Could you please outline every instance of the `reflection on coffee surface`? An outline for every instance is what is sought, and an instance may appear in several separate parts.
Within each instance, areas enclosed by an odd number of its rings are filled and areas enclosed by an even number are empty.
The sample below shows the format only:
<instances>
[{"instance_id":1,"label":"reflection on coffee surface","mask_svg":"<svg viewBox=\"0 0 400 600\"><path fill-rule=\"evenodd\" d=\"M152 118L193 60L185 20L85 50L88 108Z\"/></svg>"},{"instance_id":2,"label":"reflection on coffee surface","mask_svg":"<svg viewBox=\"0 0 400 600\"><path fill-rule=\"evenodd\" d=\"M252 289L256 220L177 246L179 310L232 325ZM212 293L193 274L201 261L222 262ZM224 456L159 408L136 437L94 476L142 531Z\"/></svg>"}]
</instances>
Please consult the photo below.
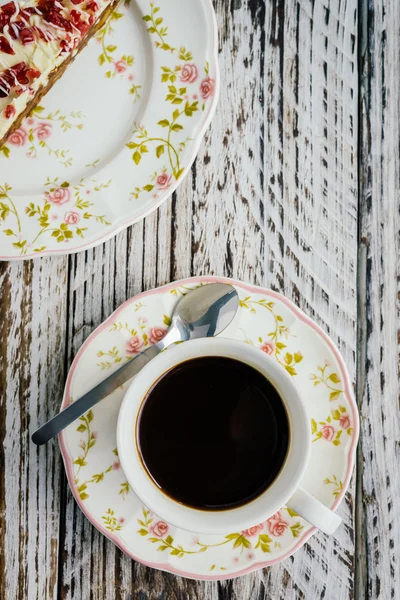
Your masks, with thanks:
<instances>
[{"instance_id":1,"label":"reflection on coffee surface","mask_svg":"<svg viewBox=\"0 0 400 600\"><path fill-rule=\"evenodd\" d=\"M277 476L285 460L289 442L289 424L285 408L279 394L272 384L254 368L234 359L216 356L197 358L183 362L164 374L149 391L143 403L138 419L138 446L145 468L156 483L168 496L185 505L205 510L222 510L246 504L267 489Z\"/></svg>"}]
</instances>

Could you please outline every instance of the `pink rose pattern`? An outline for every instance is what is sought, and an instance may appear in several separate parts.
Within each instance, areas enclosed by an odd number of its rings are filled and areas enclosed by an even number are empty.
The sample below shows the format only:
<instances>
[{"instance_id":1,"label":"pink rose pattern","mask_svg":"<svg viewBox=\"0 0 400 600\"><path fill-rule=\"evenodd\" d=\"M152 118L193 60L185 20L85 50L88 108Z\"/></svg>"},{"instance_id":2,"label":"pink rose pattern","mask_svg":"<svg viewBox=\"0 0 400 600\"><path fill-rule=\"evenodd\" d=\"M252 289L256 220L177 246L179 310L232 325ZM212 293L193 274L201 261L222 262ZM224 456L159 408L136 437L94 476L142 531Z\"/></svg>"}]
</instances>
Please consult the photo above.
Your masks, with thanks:
<instances>
[{"instance_id":1,"label":"pink rose pattern","mask_svg":"<svg viewBox=\"0 0 400 600\"><path fill-rule=\"evenodd\" d=\"M20 127L11 134L8 139L8 143L18 147L23 146L24 146L27 139L27 134L26 130L22 127Z\"/></svg>"},{"instance_id":2,"label":"pink rose pattern","mask_svg":"<svg viewBox=\"0 0 400 600\"><path fill-rule=\"evenodd\" d=\"M266 341L261 345L260 349L268 355L273 355L275 351L275 347L276 347L274 342Z\"/></svg>"},{"instance_id":3,"label":"pink rose pattern","mask_svg":"<svg viewBox=\"0 0 400 600\"><path fill-rule=\"evenodd\" d=\"M128 340L127 345L127 352L130 354L135 354L140 352L144 342L136 335L137 336L133 336Z\"/></svg>"},{"instance_id":4,"label":"pink rose pattern","mask_svg":"<svg viewBox=\"0 0 400 600\"><path fill-rule=\"evenodd\" d=\"M243 535L246 537L251 537L257 535L258 533L263 531L263 524L259 524L251 527L248 529L242 531L242 535Z\"/></svg>"},{"instance_id":5,"label":"pink rose pattern","mask_svg":"<svg viewBox=\"0 0 400 600\"><path fill-rule=\"evenodd\" d=\"M325 424L321 427L320 431L324 439L330 442L333 438L335 433L335 429L333 426Z\"/></svg>"},{"instance_id":6,"label":"pink rose pattern","mask_svg":"<svg viewBox=\"0 0 400 600\"><path fill-rule=\"evenodd\" d=\"M350 420L348 415L347 414L343 414L340 418L339 422L342 429L348 429L350 426Z\"/></svg>"},{"instance_id":7,"label":"pink rose pattern","mask_svg":"<svg viewBox=\"0 0 400 600\"><path fill-rule=\"evenodd\" d=\"M38 140L43 140L47 139L51 136L52 132L52 125L48 123L40 122L35 128L35 119L31 117L26 120L26 124L31 127L34 127L33 132L36 136ZM7 141L12 145L19 147L24 146L27 141L28 133L24 127L20 127L10 135Z\"/></svg>"},{"instance_id":8,"label":"pink rose pattern","mask_svg":"<svg viewBox=\"0 0 400 600\"><path fill-rule=\"evenodd\" d=\"M70 211L64 214L64 222L67 224L76 224L80 221L80 217L78 213L74 211Z\"/></svg>"},{"instance_id":9,"label":"pink rose pattern","mask_svg":"<svg viewBox=\"0 0 400 600\"><path fill-rule=\"evenodd\" d=\"M142 351L143 347L148 344L154 344L161 340L165 336L167 329L163 327L157 326L150 328L147 332L147 334L143 334L143 339L137 335L130 337L126 344L126 350L127 354L136 354ZM147 322L147 320L145 317L141 318L139 317L138 319L141 329L144 329Z\"/></svg>"},{"instance_id":10,"label":"pink rose pattern","mask_svg":"<svg viewBox=\"0 0 400 600\"><path fill-rule=\"evenodd\" d=\"M186 83L192 83L196 81L198 77L198 70L196 66L197 65L187 63L181 68L180 81Z\"/></svg>"},{"instance_id":11,"label":"pink rose pattern","mask_svg":"<svg viewBox=\"0 0 400 600\"><path fill-rule=\"evenodd\" d=\"M154 327L150 329L149 336L149 343L154 344L159 341L164 337L167 332L167 329L160 327Z\"/></svg>"},{"instance_id":12,"label":"pink rose pattern","mask_svg":"<svg viewBox=\"0 0 400 600\"><path fill-rule=\"evenodd\" d=\"M282 536L285 532L285 531L290 525L284 520L280 511L276 513L266 521L268 532L275 537Z\"/></svg>"},{"instance_id":13,"label":"pink rose pattern","mask_svg":"<svg viewBox=\"0 0 400 600\"><path fill-rule=\"evenodd\" d=\"M150 529L150 530L155 536L159 537L163 537L168 534L169 529L168 524L163 521L157 521Z\"/></svg>"},{"instance_id":14,"label":"pink rose pattern","mask_svg":"<svg viewBox=\"0 0 400 600\"><path fill-rule=\"evenodd\" d=\"M71 193L68 187L61 187L55 189L52 191L45 194L47 200L51 203L55 205L61 205L69 202L71 198Z\"/></svg>"},{"instance_id":15,"label":"pink rose pattern","mask_svg":"<svg viewBox=\"0 0 400 600\"><path fill-rule=\"evenodd\" d=\"M114 62L114 67L117 73L123 73L126 71L127 67L127 66L126 62L122 59L118 60L119 61Z\"/></svg>"},{"instance_id":16,"label":"pink rose pattern","mask_svg":"<svg viewBox=\"0 0 400 600\"><path fill-rule=\"evenodd\" d=\"M327 417L325 421L319 421L318 425L314 419L311 420L311 428L314 439L311 441L315 442L320 439L330 442L335 446L341 446L343 439L342 433L346 432L349 437L353 434L353 427L351 427L351 419L344 406L339 405L338 408L331 410L331 414Z\"/></svg>"},{"instance_id":17,"label":"pink rose pattern","mask_svg":"<svg viewBox=\"0 0 400 600\"><path fill-rule=\"evenodd\" d=\"M34 132L39 140L43 140L48 138L50 137L52 132L52 128L51 124L46 123L42 122L34 129Z\"/></svg>"},{"instance_id":18,"label":"pink rose pattern","mask_svg":"<svg viewBox=\"0 0 400 600\"><path fill-rule=\"evenodd\" d=\"M168 173L164 172L159 175L158 176L156 180L157 188L160 190L164 190L169 188L171 184L172 176L167 174Z\"/></svg>"},{"instance_id":19,"label":"pink rose pattern","mask_svg":"<svg viewBox=\"0 0 400 600\"><path fill-rule=\"evenodd\" d=\"M212 78L208 77L207 77L201 82L200 87L200 91L201 97L205 100L211 96L213 95L215 88L215 82Z\"/></svg>"}]
</instances>

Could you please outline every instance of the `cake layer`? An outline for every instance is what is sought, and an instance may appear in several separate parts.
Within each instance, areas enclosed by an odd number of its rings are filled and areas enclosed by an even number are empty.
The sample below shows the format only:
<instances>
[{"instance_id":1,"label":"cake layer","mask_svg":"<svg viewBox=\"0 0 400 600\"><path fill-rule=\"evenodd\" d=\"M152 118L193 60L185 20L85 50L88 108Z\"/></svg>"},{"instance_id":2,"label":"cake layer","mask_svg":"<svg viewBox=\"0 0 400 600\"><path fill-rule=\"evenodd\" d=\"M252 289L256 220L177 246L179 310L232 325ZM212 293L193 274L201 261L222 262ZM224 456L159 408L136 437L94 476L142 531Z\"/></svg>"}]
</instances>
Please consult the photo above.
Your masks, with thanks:
<instances>
[{"instance_id":1,"label":"cake layer","mask_svg":"<svg viewBox=\"0 0 400 600\"><path fill-rule=\"evenodd\" d=\"M116 5L118 0L34 0L20 3L16 0L0 7L0 147L11 133L20 126L22 120L36 105L63 73L74 58L96 32L101 28Z\"/></svg>"}]
</instances>

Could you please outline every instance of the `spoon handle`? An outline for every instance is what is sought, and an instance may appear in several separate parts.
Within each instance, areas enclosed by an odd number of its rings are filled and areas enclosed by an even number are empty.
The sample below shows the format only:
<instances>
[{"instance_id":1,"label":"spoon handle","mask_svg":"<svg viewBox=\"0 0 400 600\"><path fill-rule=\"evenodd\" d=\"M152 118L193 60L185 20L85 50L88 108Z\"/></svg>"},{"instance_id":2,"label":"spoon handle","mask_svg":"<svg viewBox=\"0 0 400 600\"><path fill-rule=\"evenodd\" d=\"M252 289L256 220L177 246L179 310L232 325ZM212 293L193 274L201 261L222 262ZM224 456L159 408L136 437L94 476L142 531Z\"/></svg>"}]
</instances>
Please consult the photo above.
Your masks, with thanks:
<instances>
[{"instance_id":1,"label":"spoon handle","mask_svg":"<svg viewBox=\"0 0 400 600\"><path fill-rule=\"evenodd\" d=\"M139 354L121 367L91 390L48 421L32 434L32 441L37 445L41 445L47 442L74 421L84 414L95 405L135 375L153 358L162 350L156 344Z\"/></svg>"}]
</instances>

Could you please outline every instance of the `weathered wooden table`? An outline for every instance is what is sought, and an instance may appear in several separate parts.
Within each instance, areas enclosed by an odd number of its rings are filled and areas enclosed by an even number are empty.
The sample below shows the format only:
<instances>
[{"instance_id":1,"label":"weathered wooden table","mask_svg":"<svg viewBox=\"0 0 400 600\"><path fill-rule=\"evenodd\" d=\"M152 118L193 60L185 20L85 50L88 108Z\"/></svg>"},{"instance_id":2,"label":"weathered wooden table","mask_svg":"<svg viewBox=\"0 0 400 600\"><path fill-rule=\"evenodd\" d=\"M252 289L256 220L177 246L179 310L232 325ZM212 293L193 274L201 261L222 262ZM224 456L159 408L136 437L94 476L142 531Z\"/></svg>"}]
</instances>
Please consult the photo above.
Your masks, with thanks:
<instances>
[{"instance_id":1,"label":"weathered wooden table","mask_svg":"<svg viewBox=\"0 0 400 600\"><path fill-rule=\"evenodd\" d=\"M399 0L216 0L222 85L219 107L192 170L171 200L146 219L101 246L78 255L0 264L0 354L1 358L0 465L0 598L5 600L224 599L333 599L365 598L387 600L400 597L399 558L400 429L398 399L399 228L400 8ZM230 581L208 583L185 580L135 564L95 530L78 509L67 486L56 442L38 450L30 441L30 433L59 408L68 367L83 341L122 301L140 291L193 274L223 274L270 287L286 294L327 330L344 355L356 387L361 416L361 431L356 474L340 510L345 523L334 537L317 534L299 551L280 565Z\"/></svg>"}]
</instances>

